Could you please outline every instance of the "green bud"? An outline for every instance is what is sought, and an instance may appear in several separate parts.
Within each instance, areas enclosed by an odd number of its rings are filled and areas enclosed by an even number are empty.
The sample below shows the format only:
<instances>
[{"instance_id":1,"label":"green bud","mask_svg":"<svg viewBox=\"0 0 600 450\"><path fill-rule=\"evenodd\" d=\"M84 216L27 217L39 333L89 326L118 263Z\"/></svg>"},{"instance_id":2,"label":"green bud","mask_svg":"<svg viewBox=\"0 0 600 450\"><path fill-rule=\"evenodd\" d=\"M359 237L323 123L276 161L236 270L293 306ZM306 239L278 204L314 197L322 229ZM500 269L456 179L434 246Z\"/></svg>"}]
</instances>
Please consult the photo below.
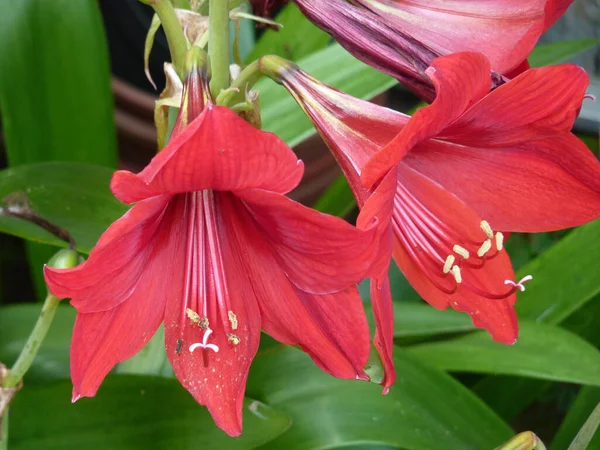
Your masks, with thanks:
<instances>
[{"instance_id":1,"label":"green bud","mask_svg":"<svg viewBox=\"0 0 600 450\"><path fill-rule=\"evenodd\" d=\"M75 267L85 260L75 250L69 249L61 249L48 261L47 265L52 268L63 269L71 268Z\"/></svg>"},{"instance_id":2,"label":"green bud","mask_svg":"<svg viewBox=\"0 0 600 450\"><path fill-rule=\"evenodd\" d=\"M531 431L527 431L518 434L511 439L506 443L495 450L545 450L546 448L539 438Z\"/></svg>"}]
</instances>

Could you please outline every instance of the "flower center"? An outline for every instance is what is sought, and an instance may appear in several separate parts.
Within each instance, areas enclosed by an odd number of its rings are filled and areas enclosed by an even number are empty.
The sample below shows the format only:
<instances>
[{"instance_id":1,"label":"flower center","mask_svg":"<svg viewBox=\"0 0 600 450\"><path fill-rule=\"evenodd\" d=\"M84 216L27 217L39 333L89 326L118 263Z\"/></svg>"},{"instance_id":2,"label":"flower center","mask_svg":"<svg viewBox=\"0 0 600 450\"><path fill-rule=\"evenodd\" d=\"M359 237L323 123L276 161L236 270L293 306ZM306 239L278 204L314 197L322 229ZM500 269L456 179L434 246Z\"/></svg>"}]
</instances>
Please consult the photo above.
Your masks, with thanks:
<instances>
[{"instance_id":1,"label":"flower center","mask_svg":"<svg viewBox=\"0 0 600 450\"><path fill-rule=\"evenodd\" d=\"M209 343L209 339L214 339L218 333L225 333L228 343L233 346L240 343L242 339L233 332L239 328L238 318L231 308L230 298L228 293L222 254L221 238L218 232L218 215L214 192L210 190L201 191L185 194L185 209L184 213L187 223L185 265L184 296L180 321L180 338L177 343L177 348L182 348L184 331L189 327L200 328L203 332L201 342L190 343L189 348L190 353L199 348L205 351L219 352L219 346L213 343Z\"/></svg>"},{"instance_id":2,"label":"flower center","mask_svg":"<svg viewBox=\"0 0 600 450\"><path fill-rule=\"evenodd\" d=\"M394 209L392 223L395 235L412 259L434 285L445 294L452 295L461 286L477 294L490 299L502 299L511 295L518 289L522 291L525 289L523 283L533 278L529 275L518 282L506 279L503 284L510 287L499 289L500 293L492 292L483 289L470 282L471 277L465 277L463 271L475 271L485 267L486 262L496 257L504 248L504 235L500 232L494 232L487 221L481 221L477 233L469 233L471 237L463 236L460 230L454 229L434 214L403 186L399 185L399 191L394 200ZM478 233L482 234L480 239L472 239Z\"/></svg>"}]
</instances>

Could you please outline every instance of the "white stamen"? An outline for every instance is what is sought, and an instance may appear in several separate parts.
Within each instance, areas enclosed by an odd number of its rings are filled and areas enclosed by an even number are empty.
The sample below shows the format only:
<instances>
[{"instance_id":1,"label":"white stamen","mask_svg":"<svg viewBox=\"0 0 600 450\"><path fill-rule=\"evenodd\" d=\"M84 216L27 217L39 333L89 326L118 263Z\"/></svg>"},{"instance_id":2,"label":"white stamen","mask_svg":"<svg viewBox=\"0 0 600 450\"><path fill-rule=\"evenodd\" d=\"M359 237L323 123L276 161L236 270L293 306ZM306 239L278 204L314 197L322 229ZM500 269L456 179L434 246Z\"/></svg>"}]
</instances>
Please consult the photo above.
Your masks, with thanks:
<instances>
[{"instance_id":1,"label":"white stamen","mask_svg":"<svg viewBox=\"0 0 600 450\"><path fill-rule=\"evenodd\" d=\"M490 239L486 239L488 240L484 241L480 248L478 249L477 254L479 257L483 257L491 248L492 247L492 243Z\"/></svg>"},{"instance_id":2,"label":"white stamen","mask_svg":"<svg viewBox=\"0 0 600 450\"><path fill-rule=\"evenodd\" d=\"M453 251L463 258L466 259L468 259L470 255L468 251L469 250L467 250L459 245L454 245L453 247Z\"/></svg>"},{"instance_id":3,"label":"white stamen","mask_svg":"<svg viewBox=\"0 0 600 450\"><path fill-rule=\"evenodd\" d=\"M503 249L503 245L504 237L502 233L501 232L497 232L495 236L495 240L496 246L498 251L501 251Z\"/></svg>"},{"instance_id":4,"label":"white stamen","mask_svg":"<svg viewBox=\"0 0 600 450\"><path fill-rule=\"evenodd\" d=\"M487 221L483 220L480 224L481 229L483 230L486 235L488 239L492 239L494 235L493 236L493 231L491 227Z\"/></svg>"},{"instance_id":5,"label":"white stamen","mask_svg":"<svg viewBox=\"0 0 600 450\"><path fill-rule=\"evenodd\" d=\"M448 256L445 261L443 268L443 273L445 274L449 273L455 261L455 257L452 255L448 255Z\"/></svg>"},{"instance_id":6,"label":"white stamen","mask_svg":"<svg viewBox=\"0 0 600 450\"><path fill-rule=\"evenodd\" d=\"M212 333L213 331L209 328L208 327L205 331L203 338L201 343L195 343L191 345L190 344L189 351L192 352L197 348L210 349L214 351L216 354L219 350L219 347L217 345L213 344L208 344L207 342L209 337Z\"/></svg>"},{"instance_id":7,"label":"white stamen","mask_svg":"<svg viewBox=\"0 0 600 450\"><path fill-rule=\"evenodd\" d=\"M504 283L506 285L511 285L518 288L521 292L525 291L525 287L523 284L528 281L530 281L533 277L530 275L523 277L519 282L515 283L514 281L510 280L505 280Z\"/></svg>"},{"instance_id":8,"label":"white stamen","mask_svg":"<svg viewBox=\"0 0 600 450\"><path fill-rule=\"evenodd\" d=\"M462 281L462 277L460 269L460 267L456 265L454 265L451 270L451 272L454 277L457 284L460 284Z\"/></svg>"}]
</instances>

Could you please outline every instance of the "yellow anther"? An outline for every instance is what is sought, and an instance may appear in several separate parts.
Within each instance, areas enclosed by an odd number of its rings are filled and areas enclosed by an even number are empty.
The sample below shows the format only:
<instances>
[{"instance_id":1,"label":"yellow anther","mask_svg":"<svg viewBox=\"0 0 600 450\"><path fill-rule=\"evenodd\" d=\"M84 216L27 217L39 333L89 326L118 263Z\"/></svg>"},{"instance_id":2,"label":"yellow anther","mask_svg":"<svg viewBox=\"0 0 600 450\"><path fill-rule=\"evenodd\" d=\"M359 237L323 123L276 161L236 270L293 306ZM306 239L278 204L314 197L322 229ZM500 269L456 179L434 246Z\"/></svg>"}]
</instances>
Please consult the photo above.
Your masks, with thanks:
<instances>
[{"instance_id":1,"label":"yellow anther","mask_svg":"<svg viewBox=\"0 0 600 450\"><path fill-rule=\"evenodd\" d=\"M492 247L492 243L490 239L486 239L488 240L484 241L480 248L478 249L477 254L479 257L483 257L491 248Z\"/></svg>"},{"instance_id":2,"label":"yellow anther","mask_svg":"<svg viewBox=\"0 0 600 450\"><path fill-rule=\"evenodd\" d=\"M203 317L199 323L199 324L202 329L207 330L209 327L209 321L207 317Z\"/></svg>"},{"instance_id":3,"label":"yellow anther","mask_svg":"<svg viewBox=\"0 0 600 450\"><path fill-rule=\"evenodd\" d=\"M503 245L504 237L502 233L501 232L497 232L495 236L495 240L496 246L498 251L501 251L503 249Z\"/></svg>"},{"instance_id":4,"label":"yellow anther","mask_svg":"<svg viewBox=\"0 0 600 450\"><path fill-rule=\"evenodd\" d=\"M448 256L445 261L443 268L443 273L445 274L449 273L455 261L455 257L452 255L448 255Z\"/></svg>"},{"instance_id":5,"label":"yellow anther","mask_svg":"<svg viewBox=\"0 0 600 450\"><path fill-rule=\"evenodd\" d=\"M491 227L487 221L483 220L480 224L481 229L483 230L486 235L488 239L492 239L494 236L493 231Z\"/></svg>"},{"instance_id":6,"label":"yellow anther","mask_svg":"<svg viewBox=\"0 0 600 450\"><path fill-rule=\"evenodd\" d=\"M228 318L231 324L233 330L236 330L238 326L238 321L236 315L232 312L234 311L228 311Z\"/></svg>"},{"instance_id":7,"label":"yellow anther","mask_svg":"<svg viewBox=\"0 0 600 450\"><path fill-rule=\"evenodd\" d=\"M228 340L231 344L236 345L238 345L241 341L241 340L237 335L233 334L228 334Z\"/></svg>"},{"instance_id":8,"label":"yellow anther","mask_svg":"<svg viewBox=\"0 0 600 450\"><path fill-rule=\"evenodd\" d=\"M460 267L456 265L454 265L451 270L451 272L454 277L457 284L460 284L462 281L462 277L460 269Z\"/></svg>"},{"instance_id":9,"label":"yellow anther","mask_svg":"<svg viewBox=\"0 0 600 450\"><path fill-rule=\"evenodd\" d=\"M470 255L468 251L469 250L467 250L459 245L454 245L453 247L453 251L460 256L465 259L468 259Z\"/></svg>"},{"instance_id":10,"label":"yellow anther","mask_svg":"<svg viewBox=\"0 0 600 450\"><path fill-rule=\"evenodd\" d=\"M198 314L198 313L193 310L189 308L187 308L186 311L188 318L195 324L200 325L202 319L201 318Z\"/></svg>"}]
</instances>

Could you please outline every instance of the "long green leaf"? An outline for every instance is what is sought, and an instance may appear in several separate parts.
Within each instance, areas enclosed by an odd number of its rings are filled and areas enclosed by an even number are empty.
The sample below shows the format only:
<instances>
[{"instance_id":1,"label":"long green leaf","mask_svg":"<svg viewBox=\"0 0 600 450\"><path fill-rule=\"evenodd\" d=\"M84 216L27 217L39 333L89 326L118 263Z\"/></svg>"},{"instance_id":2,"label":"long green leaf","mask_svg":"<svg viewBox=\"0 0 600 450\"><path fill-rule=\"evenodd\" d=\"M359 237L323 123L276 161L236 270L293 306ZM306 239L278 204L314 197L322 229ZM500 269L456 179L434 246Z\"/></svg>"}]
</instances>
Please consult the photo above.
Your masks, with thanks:
<instances>
[{"instance_id":1,"label":"long green leaf","mask_svg":"<svg viewBox=\"0 0 600 450\"><path fill-rule=\"evenodd\" d=\"M107 48L97 2L90 0L19 0L18 2L0 1L0 106L9 165L13 166L35 162L56 160L86 162L116 167L116 140ZM40 267L52 255L53 249L30 243L28 250L32 273L39 296L43 298L45 289Z\"/></svg>"},{"instance_id":2,"label":"long green leaf","mask_svg":"<svg viewBox=\"0 0 600 450\"><path fill-rule=\"evenodd\" d=\"M282 347L259 355L254 361L248 383L248 395L261 400L289 414L293 420L291 429L263 449L313 449L346 448L352 445L382 445L413 450L430 450L435 448L460 449L477 449L494 448L510 437L512 430L467 389L451 377L427 366L397 347L394 359L400 377L387 396L381 396L381 386L363 382L338 380L323 373L301 352L295 349Z\"/></svg>"},{"instance_id":3,"label":"long green leaf","mask_svg":"<svg viewBox=\"0 0 600 450\"><path fill-rule=\"evenodd\" d=\"M408 348L412 353L438 368L451 371L512 375L558 381L600 386L600 351L577 335L559 327L522 321L520 325L519 340L514 346L506 346L493 342L487 333L482 331L446 341L428 343L415 345Z\"/></svg>"},{"instance_id":4,"label":"long green leaf","mask_svg":"<svg viewBox=\"0 0 600 450\"><path fill-rule=\"evenodd\" d=\"M393 302L394 320L394 338L419 338L454 333L458 333L476 329L468 315L449 309L441 311L423 303L403 302ZM371 325L371 329L374 329L375 324L372 312L367 306L367 316Z\"/></svg>"},{"instance_id":5,"label":"long green leaf","mask_svg":"<svg viewBox=\"0 0 600 450\"><path fill-rule=\"evenodd\" d=\"M531 67L540 67L548 65L552 65L562 63L579 54L594 47L600 40L593 38L591 39L583 39L564 41L547 44L542 44L535 47L528 59Z\"/></svg>"},{"instance_id":6,"label":"long green leaf","mask_svg":"<svg viewBox=\"0 0 600 450\"><path fill-rule=\"evenodd\" d=\"M66 381L28 387L17 394L11 407L10 428L10 448L16 450L59 449L63 450L98 449L125 450L136 449L225 449L238 450L253 449L275 438L289 427L290 420L285 414L259 402L247 399L243 411L244 431L241 437L232 439L216 427L207 410L196 402L180 385L178 381L160 378L124 375L117 375L107 378L95 399L80 399L75 405L70 403L72 384Z\"/></svg>"},{"instance_id":7,"label":"long green leaf","mask_svg":"<svg viewBox=\"0 0 600 450\"><path fill-rule=\"evenodd\" d=\"M77 243L78 250L88 253L95 244L102 232L115 220L127 211L127 207L114 198L109 189L109 184L112 170L98 166L75 163L60 163L56 162L26 165L0 171L0 198L19 192L25 195L35 213L71 233ZM0 231L38 242L59 246L66 246L64 242L37 226L19 219L0 215Z\"/></svg>"},{"instance_id":8,"label":"long green leaf","mask_svg":"<svg viewBox=\"0 0 600 450\"><path fill-rule=\"evenodd\" d=\"M267 29L262 35L247 58L248 63L268 54L274 54L290 60L296 61L313 53L325 47L330 40L329 35L311 23L299 10L294 4L289 4L283 8L281 12L275 17L275 21L283 26L279 30Z\"/></svg>"},{"instance_id":9,"label":"long green leaf","mask_svg":"<svg viewBox=\"0 0 600 450\"><path fill-rule=\"evenodd\" d=\"M600 293L600 280L593 268L597 267L597 256L600 252L600 220L596 220L573 231L543 254L526 265L519 271L517 278L530 274L534 277L526 292L520 296L516 306L519 317L554 324L559 323L587 302ZM593 270L587 273L585 268L589 268Z\"/></svg>"},{"instance_id":10,"label":"long green leaf","mask_svg":"<svg viewBox=\"0 0 600 450\"><path fill-rule=\"evenodd\" d=\"M549 449L552 450L561 450L566 449L577 434L582 426L594 410L597 409L600 402L600 388L587 386L583 386L576 399L571 406L567 415L556 434ZM596 433L587 446L580 449L595 450L600 450L600 433Z\"/></svg>"}]
</instances>

